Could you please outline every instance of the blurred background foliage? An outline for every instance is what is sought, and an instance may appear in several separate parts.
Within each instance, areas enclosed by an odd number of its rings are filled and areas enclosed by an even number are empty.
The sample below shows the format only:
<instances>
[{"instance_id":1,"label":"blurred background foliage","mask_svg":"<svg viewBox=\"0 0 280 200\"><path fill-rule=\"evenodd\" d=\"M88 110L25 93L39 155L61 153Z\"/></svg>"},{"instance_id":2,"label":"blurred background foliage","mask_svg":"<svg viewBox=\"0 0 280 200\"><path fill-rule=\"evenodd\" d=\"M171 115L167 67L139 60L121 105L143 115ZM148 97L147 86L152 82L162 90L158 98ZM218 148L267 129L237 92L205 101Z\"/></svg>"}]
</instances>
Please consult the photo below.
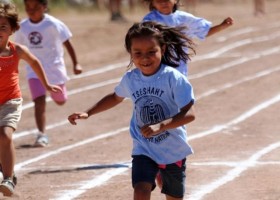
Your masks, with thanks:
<instances>
[{"instance_id":1,"label":"blurred background foliage","mask_svg":"<svg viewBox=\"0 0 280 200\"><path fill-rule=\"evenodd\" d=\"M101 9L106 8L109 0L49 0L49 7L52 8L61 7L59 8L69 7L81 9L79 8L83 7L88 7L92 8ZM217 4L226 3L246 3L250 3L254 1L252 0L180 0L180 3L184 4L193 3L194 1L197 3L219 3ZM135 6L143 5L143 0L122 0L122 3L125 7L128 6L130 1L134 3ZM23 6L23 0L13 0L13 2L20 8L24 7ZM269 1L280 1L280 0L266 0Z\"/></svg>"},{"instance_id":2,"label":"blurred background foliage","mask_svg":"<svg viewBox=\"0 0 280 200\"><path fill-rule=\"evenodd\" d=\"M108 4L109 0L49 0L49 11L53 12L57 11L61 12L61 10L66 11L70 10L83 11L95 11L99 12L101 11L108 10ZM181 5L187 6L189 5L193 5L194 2L201 4L205 3L222 4L231 4L234 6L235 3L253 4L253 0L180 0ZM134 6L133 6L135 11L142 8L143 8L144 5L146 10L147 9L146 4L143 3L143 0L122 0L122 9L125 10L131 10L130 4L132 1ZM10 0L12 1L16 4L19 11L24 11L23 0ZM265 0L268 1L275 1L280 3L280 0Z\"/></svg>"},{"instance_id":3,"label":"blurred background foliage","mask_svg":"<svg viewBox=\"0 0 280 200\"><path fill-rule=\"evenodd\" d=\"M65 9L66 12L66 9L79 10L77 11L83 10L87 11L85 10L93 11L91 10L101 11L105 9L107 9L109 0L48 0L49 4L48 5L49 10L54 11L58 10L60 11L64 9ZM15 3L19 11L23 11L24 7L23 4L23 0L10 0L13 1ZM142 0L131 0L134 2L135 6L138 6L141 2L141 5L143 5ZM122 5L123 3L124 8L128 7L128 4L129 0L123 0Z\"/></svg>"}]
</instances>

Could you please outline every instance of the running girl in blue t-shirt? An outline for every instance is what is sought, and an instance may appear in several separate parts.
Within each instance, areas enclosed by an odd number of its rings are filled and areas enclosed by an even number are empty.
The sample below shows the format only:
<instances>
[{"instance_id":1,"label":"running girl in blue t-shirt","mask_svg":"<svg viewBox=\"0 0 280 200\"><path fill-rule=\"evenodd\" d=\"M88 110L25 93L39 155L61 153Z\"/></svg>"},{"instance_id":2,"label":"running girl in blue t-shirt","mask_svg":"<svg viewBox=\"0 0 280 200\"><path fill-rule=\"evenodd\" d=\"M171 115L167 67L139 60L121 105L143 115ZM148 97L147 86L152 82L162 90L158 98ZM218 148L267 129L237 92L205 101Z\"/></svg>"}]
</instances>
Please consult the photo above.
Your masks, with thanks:
<instances>
[{"instance_id":1,"label":"running girl in blue t-shirt","mask_svg":"<svg viewBox=\"0 0 280 200\"><path fill-rule=\"evenodd\" d=\"M130 125L130 133L133 140L132 160L132 183L134 190L134 199L146 200L150 199L151 192L155 187L155 178L159 170L163 181L162 191L168 200L175 199L183 199L185 188L185 181L186 157L194 152L188 143L185 124L192 122L195 118L192 108L194 101L193 89L186 77L174 68L178 60L189 60L189 55L183 50L186 48L193 50L193 43L185 35L181 33L181 28L170 27L153 22L143 22L141 23L136 23L128 30L125 40L125 46L131 57L130 67L134 66L137 67L127 72L122 78L121 82L115 87L115 91L107 95L85 112L78 112L71 114L68 118L71 124L76 125L76 119L86 119L90 116L106 110L117 105L126 98L131 99L134 105L133 113Z\"/></svg>"}]
</instances>

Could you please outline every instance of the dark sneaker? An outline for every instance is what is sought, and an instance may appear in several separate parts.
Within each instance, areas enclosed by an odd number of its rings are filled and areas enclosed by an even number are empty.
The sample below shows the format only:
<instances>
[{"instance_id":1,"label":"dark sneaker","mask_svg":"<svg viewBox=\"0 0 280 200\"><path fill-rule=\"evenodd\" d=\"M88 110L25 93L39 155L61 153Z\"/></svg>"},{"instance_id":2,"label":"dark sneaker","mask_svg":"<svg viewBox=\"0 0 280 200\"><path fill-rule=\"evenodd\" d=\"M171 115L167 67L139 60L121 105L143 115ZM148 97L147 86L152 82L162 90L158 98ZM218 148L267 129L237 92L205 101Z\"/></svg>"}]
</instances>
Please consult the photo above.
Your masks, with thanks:
<instances>
[{"instance_id":1,"label":"dark sneaker","mask_svg":"<svg viewBox=\"0 0 280 200\"><path fill-rule=\"evenodd\" d=\"M1 182L0 187L0 192L5 196L12 196L14 193L14 189L15 185L12 179L13 178L9 178L5 179Z\"/></svg>"}]
</instances>

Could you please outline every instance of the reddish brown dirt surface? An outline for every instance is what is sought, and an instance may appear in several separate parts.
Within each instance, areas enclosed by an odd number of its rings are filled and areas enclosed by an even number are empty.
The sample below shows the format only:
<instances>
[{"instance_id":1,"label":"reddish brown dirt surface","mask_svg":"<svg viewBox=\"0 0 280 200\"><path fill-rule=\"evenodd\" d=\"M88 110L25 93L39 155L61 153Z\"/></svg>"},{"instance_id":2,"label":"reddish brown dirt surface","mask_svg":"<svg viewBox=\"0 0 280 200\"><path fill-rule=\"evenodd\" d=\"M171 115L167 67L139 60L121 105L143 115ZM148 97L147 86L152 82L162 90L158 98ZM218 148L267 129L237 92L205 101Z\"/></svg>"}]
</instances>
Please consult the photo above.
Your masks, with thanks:
<instances>
[{"instance_id":1,"label":"reddish brown dirt surface","mask_svg":"<svg viewBox=\"0 0 280 200\"><path fill-rule=\"evenodd\" d=\"M267 1L267 14L262 17L253 17L253 6L249 2L210 4L197 4L196 15L206 18L216 25L228 16L232 16L236 22L233 26L222 32L210 37L206 41L198 42L197 53L190 65L189 78L194 87L197 100L195 105L196 113L196 121L188 125L188 136L195 153L188 158L187 180L186 184L187 188L185 199L200 200L280 200L280 125L279 121L280 99L280 4L278 0ZM68 82L69 100L65 105L60 107L49 101L47 108L47 120L50 145L46 148L33 148L35 126L31 101L24 76L25 72L22 67L21 87L24 99L24 109L19 127L14 136L17 159L15 169L18 176L18 183L14 197L7 199L38 200L78 199L83 200L123 200L132 199L133 193L130 176L131 144L128 128L131 112L131 105L128 100L113 109L92 117L86 121L81 121L76 127L67 123L67 116L73 112L86 110L104 95L112 91L119 79L123 74L129 61L129 57L124 48L124 35L133 22L141 20L147 9L140 9L132 13L125 13L129 23L110 23L108 13L83 13L67 12L54 15L64 21L75 35L72 40L80 61L84 69L84 74L75 78L72 74L72 70L67 53L65 55L69 73L72 79ZM157 187L152 194L152 200L165 199ZM115 66L109 70L108 66L120 63L119 67Z\"/></svg>"}]
</instances>

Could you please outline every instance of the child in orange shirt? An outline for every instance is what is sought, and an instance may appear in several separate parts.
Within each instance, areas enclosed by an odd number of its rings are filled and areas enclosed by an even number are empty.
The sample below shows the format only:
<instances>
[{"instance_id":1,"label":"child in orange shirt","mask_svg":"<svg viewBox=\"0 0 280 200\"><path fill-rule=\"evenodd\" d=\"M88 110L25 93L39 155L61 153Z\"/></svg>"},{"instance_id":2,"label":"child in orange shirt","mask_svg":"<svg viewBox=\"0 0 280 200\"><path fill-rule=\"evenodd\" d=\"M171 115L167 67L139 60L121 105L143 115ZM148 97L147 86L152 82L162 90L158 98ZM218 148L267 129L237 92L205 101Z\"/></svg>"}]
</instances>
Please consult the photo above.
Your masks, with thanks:
<instances>
[{"instance_id":1,"label":"child in orange shirt","mask_svg":"<svg viewBox=\"0 0 280 200\"><path fill-rule=\"evenodd\" d=\"M22 108L22 99L19 84L19 72L18 67L20 59L22 59L31 65L32 68L36 73L48 91L61 92L60 87L52 85L50 85L46 77L41 64L35 56L24 46L11 42L9 38L15 31L19 29L19 20L15 5L8 2L1 2L0 5L0 78L0 151L0 168L4 178L0 185L0 191L5 196L12 196L14 192L14 188L16 183L16 178L13 173L15 161L15 151L12 136L16 129L21 116Z\"/></svg>"}]
</instances>

